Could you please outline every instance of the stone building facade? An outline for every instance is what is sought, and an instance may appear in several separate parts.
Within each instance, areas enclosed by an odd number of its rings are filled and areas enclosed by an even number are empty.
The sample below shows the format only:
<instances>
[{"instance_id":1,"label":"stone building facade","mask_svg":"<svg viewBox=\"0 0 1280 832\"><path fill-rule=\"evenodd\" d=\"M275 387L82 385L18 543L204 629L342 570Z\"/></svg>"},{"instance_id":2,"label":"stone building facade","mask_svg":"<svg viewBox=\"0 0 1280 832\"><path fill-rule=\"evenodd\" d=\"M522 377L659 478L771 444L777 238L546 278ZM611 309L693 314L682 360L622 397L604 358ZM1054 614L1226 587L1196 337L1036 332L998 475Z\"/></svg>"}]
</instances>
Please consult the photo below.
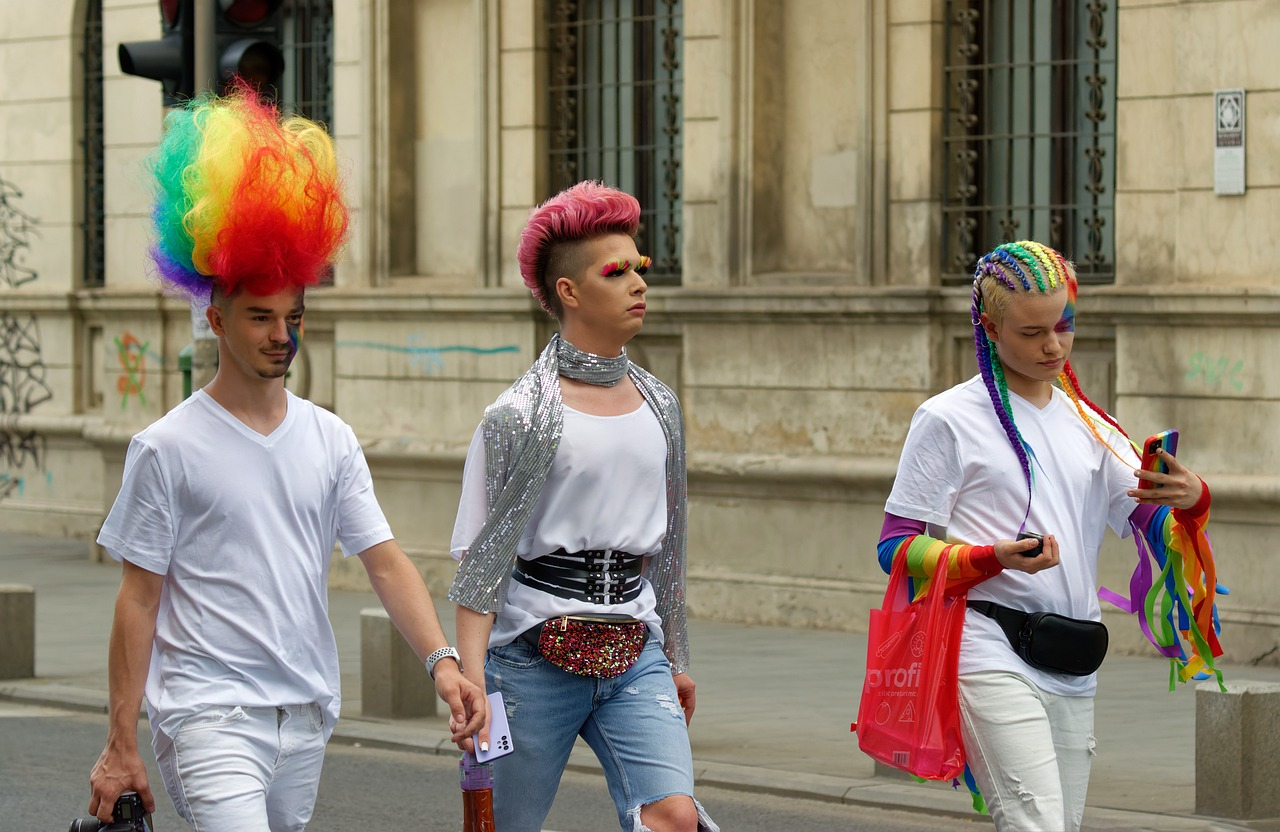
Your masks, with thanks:
<instances>
[{"instance_id":1,"label":"stone building facade","mask_svg":"<svg viewBox=\"0 0 1280 832\"><path fill-rule=\"evenodd\" d=\"M1280 238L1269 230L1280 206L1280 8L1268 0L1031 0L285 0L289 19L324 41L311 85L340 144L354 213L354 236L331 286L310 293L305 347L288 384L343 417L360 436L396 534L438 591L453 573L447 550L466 444L484 405L528 365L552 329L521 286L513 252L528 208L576 176L602 176L647 195L646 241L661 266L635 356L681 392L689 430L691 507L689 601L695 616L859 631L884 588L873 551L898 452L915 406L973 372L965 274L974 254L1012 236L1051 240L1082 267L1076 364L1085 387L1136 435L1178 426L1185 460L1214 485L1213 538L1232 594L1220 604L1236 660L1278 661L1280 579L1268 567L1280 500L1280 293L1269 267L1280 260ZM159 296L148 272L144 158L162 129L158 84L120 74L115 45L158 35L155 0L0 0L0 351L0 530L92 538L114 495L128 438L182 397L178 355L192 335L188 308ZM1215 130L1220 90L1244 91L1244 194L1215 193ZM1104 549L1103 582L1122 586L1133 561L1131 546L1112 539ZM1136 627L1112 628L1121 647L1137 647ZM338 565L335 584L364 579Z\"/></svg>"}]
</instances>

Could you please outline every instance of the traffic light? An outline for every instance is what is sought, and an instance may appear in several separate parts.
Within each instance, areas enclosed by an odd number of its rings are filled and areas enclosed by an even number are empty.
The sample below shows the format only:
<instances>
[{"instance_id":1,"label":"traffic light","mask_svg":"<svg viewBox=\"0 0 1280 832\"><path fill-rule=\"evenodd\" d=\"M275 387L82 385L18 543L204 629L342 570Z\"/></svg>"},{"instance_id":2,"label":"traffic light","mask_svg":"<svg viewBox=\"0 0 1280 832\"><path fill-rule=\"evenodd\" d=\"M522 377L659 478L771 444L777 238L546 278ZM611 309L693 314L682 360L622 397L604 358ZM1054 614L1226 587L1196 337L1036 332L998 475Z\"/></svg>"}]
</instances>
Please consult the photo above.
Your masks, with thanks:
<instances>
[{"instance_id":1,"label":"traffic light","mask_svg":"<svg viewBox=\"0 0 1280 832\"><path fill-rule=\"evenodd\" d=\"M284 58L280 47L282 31L282 0L218 0L217 28L217 81L220 92L225 92L227 83L235 76L242 78L262 96L273 99L278 97L278 86L284 70Z\"/></svg>"},{"instance_id":2,"label":"traffic light","mask_svg":"<svg viewBox=\"0 0 1280 832\"><path fill-rule=\"evenodd\" d=\"M118 59L121 70L126 74L157 80L162 82L164 106L175 106L193 97L195 93L194 0L160 0L162 35L159 40L121 43L118 48Z\"/></svg>"},{"instance_id":3,"label":"traffic light","mask_svg":"<svg viewBox=\"0 0 1280 832\"><path fill-rule=\"evenodd\" d=\"M199 5L212 13L212 18L202 23L196 20L197 0L159 0L162 33L160 40L120 43L118 50L119 67L126 74L162 81L164 106L175 106L193 98L200 88L213 85L219 93L225 93L232 77L240 76L263 97L278 98L278 86L284 70L284 58L281 48L283 0L214 0ZM211 48L202 52L208 65L196 67L197 43Z\"/></svg>"}]
</instances>

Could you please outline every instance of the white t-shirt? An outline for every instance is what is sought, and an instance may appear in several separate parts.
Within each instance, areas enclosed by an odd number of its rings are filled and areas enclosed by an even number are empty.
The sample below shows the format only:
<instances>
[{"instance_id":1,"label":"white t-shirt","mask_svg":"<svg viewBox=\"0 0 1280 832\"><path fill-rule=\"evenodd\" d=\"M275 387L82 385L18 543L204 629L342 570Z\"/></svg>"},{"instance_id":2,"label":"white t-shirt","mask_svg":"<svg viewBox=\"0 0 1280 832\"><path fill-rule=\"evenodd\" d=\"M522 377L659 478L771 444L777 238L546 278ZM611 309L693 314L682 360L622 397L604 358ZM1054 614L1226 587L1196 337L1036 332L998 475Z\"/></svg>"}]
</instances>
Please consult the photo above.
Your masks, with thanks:
<instances>
[{"instance_id":1,"label":"white t-shirt","mask_svg":"<svg viewBox=\"0 0 1280 832\"><path fill-rule=\"evenodd\" d=\"M150 666L145 691L157 753L166 748L183 720L207 706L276 706L317 702L325 713L326 739L339 715L340 683L336 645L328 614L327 579L335 538L349 556L393 537L375 497L367 464L352 430L335 415L289 393L285 420L267 437L254 431L200 390L133 438L126 458L122 487L97 539L112 556L164 576Z\"/></svg>"},{"instance_id":2,"label":"white t-shirt","mask_svg":"<svg viewBox=\"0 0 1280 832\"><path fill-rule=\"evenodd\" d=\"M563 433L546 482L517 548L517 556L532 560L563 548L567 553L608 548L648 557L660 553L666 533L666 439L660 422L647 403L630 413L618 416L595 416L565 407ZM489 643L490 648L507 644L531 627L556 616L591 612L624 614L645 622L656 639L663 638L654 592L647 579L642 579L641 595L624 604L604 605L558 597L511 579L506 602L496 616ZM476 429L465 465L461 498L451 545L452 556L461 560L483 526L488 514L485 477L486 459L482 428Z\"/></svg>"},{"instance_id":3,"label":"white t-shirt","mask_svg":"<svg viewBox=\"0 0 1280 832\"><path fill-rule=\"evenodd\" d=\"M1107 524L1122 537L1130 533L1127 519L1137 505L1125 492L1137 484L1131 469L1140 462L1125 440L1100 423L1099 432L1125 458L1133 457L1132 467L1126 467L1091 434L1065 393L1055 387L1050 402L1041 410L1010 391L1015 423L1035 453L1033 498L1025 530L1056 536L1060 550L1060 565L1032 574L1006 569L969 590L968 597L1027 611L1049 611L1078 619L1101 620L1097 593L1097 558ZM932 536L959 544L986 545L1017 536L1027 504L1027 482L1013 447L1001 427L981 377L976 377L924 402L913 417L886 512L930 524ZM959 673L1003 670L1024 674L1045 691L1062 695L1093 695L1097 676L1078 677L1046 673L1025 664L1011 649L1004 633L992 618L968 609L961 643Z\"/></svg>"}]
</instances>

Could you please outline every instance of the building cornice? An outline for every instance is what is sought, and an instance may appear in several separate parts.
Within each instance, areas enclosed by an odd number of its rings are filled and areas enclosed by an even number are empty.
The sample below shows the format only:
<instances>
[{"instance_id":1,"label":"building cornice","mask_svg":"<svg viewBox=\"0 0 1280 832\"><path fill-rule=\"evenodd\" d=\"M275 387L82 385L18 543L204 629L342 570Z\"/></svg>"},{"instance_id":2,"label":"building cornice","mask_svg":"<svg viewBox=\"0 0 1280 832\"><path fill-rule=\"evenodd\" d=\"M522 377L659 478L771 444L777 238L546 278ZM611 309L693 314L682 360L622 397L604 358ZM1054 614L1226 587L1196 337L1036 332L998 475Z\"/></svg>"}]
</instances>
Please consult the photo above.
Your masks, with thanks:
<instances>
[{"instance_id":1,"label":"building cornice","mask_svg":"<svg viewBox=\"0 0 1280 832\"><path fill-rule=\"evenodd\" d=\"M647 295L650 314L667 324L703 321L848 321L874 317L877 322L898 323L940 318L967 320L971 294L963 287L788 286L742 287L727 290L680 287L652 287ZM1280 290L1270 288L1090 287L1080 292L1078 312L1104 325L1276 326L1280 324ZM390 320L463 315L489 318L542 320L543 314L523 288L419 291L410 292L394 288L364 289L316 289L308 295L308 312L316 316L368 315ZM0 305L8 311L127 313L159 311L178 316L186 306L183 300L161 296L153 291L96 289L67 293L12 292L0 296Z\"/></svg>"}]
</instances>

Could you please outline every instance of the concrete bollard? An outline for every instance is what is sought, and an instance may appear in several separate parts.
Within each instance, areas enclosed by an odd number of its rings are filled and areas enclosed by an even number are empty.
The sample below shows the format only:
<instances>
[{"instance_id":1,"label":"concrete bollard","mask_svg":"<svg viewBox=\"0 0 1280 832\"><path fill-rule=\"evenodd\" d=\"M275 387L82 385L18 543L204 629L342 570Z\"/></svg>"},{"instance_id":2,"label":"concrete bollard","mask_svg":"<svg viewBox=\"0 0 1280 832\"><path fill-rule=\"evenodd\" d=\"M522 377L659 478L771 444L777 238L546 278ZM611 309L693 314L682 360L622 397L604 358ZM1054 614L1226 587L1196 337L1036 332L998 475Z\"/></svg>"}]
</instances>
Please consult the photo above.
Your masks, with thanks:
<instances>
[{"instance_id":1,"label":"concrete bollard","mask_svg":"<svg viewBox=\"0 0 1280 832\"><path fill-rule=\"evenodd\" d=\"M1216 682L1203 682L1196 688L1196 814L1239 819L1280 818L1280 790L1275 786L1280 777L1280 684L1252 681L1227 682L1227 693L1221 692Z\"/></svg>"},{"instance_id":2,"label":"concrete bollard","mask_svg":"<svg viewBox=\"0 0 1280 832\"><path fill-rule=\"evenodd\" d=\"M0 679L30 678L35 676L35 587L26 585L0 584Z\"/></svg>"},{"instance_id":3,"label":"concrete bollard","mask_svg":"<svg viewBox=\"0 0 1280 832\"><path fill-rule=\"evenodd\" d=\"M361 650L360 659L362 715L385 718L411 718L436 715L437 699L434 686L422 663L393 624L387 612L381 608L369 608L361 610Z\"/></svg>"}]
</instances>

